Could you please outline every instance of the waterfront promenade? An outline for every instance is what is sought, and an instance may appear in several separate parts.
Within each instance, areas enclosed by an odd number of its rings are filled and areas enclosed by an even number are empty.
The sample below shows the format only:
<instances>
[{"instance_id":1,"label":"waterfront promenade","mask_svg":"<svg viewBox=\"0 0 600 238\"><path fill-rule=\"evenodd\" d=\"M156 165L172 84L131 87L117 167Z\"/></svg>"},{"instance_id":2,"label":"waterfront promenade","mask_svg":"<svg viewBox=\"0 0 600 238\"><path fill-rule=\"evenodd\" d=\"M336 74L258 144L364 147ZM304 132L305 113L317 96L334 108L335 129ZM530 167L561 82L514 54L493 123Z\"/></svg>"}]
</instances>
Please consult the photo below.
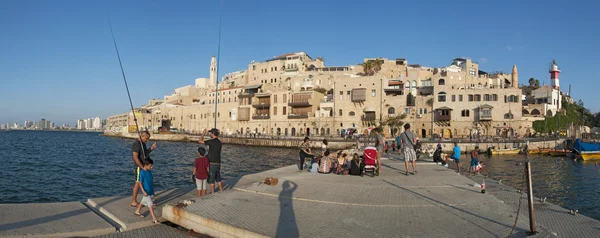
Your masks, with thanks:
<instances>
[{"instance_id":1,"label":"waterfront promenade","mask_svg":"<svg viewBox=\"0 0 600 238\"><path fill-rule=\"evenodd\" d=\"M382 176L372 177L340 176L298 172L294 165L226 181L226 191L198 199L192 186L161 192L157 197L162 218L197 232L216 237L507 237L513 226L520 194L513 188L487 180L487 193L481 194L479 188L473 186L474 180L480 183L483 177L476 177L472 180L449 169L427 162L418 163L418 175L404 176L404 161L383 160ZM0 206L0 237L18 237L41 236L50 237L103 235L107 237L187 237L188 233L163 225L151 225L149 217L141 218L133 216L133 209L128 204L130 197L112 197L108 198L91 199L84 203L22 204L5 204ZM535 205L538 237L597 237L600 233L600 221L581 215L570 215L567 210L553 204L536 200ZM523 200L519 217L513 237L525 237L529 228L527 217L527 202ZM280 181L275 187L260 183L267 177L276 177ZM194 200L194 204L186 205L181 203L185 200Z\"/></svg>"}]
</instances>

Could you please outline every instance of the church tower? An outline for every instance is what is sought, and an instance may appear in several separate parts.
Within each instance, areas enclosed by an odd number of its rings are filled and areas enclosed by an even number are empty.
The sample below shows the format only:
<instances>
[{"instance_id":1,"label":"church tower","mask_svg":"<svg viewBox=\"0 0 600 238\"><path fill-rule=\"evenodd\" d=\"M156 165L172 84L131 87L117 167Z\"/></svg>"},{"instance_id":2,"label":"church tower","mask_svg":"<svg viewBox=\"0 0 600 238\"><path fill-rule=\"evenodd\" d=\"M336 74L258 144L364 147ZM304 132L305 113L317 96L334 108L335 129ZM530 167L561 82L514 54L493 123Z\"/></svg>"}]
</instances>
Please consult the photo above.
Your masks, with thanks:
<instances>
[{"instance_id":1,"label":"church tower","mask_svg":"<svg viewBox=\"0 0 600 238\"><path fill-rule=\"evenodd\" d=\"M511 77L511 84L513 88L518 88L518 73L516 65L513 65L513 67Z\"/></svg>"},{"instance_id":2,"label":"church tower","mask_svg":"<svg viewBox=\"0 0 600 238\"><path fill-rule=\"evenodd\" d=\"M217 68L216 61L216 57L214 56L213 55L211 59L210 70L210 78L209 76L210 84L213 86L215 86L217 82L216 79L217 77L216 72Z\"/></svg>"}]
</instances>

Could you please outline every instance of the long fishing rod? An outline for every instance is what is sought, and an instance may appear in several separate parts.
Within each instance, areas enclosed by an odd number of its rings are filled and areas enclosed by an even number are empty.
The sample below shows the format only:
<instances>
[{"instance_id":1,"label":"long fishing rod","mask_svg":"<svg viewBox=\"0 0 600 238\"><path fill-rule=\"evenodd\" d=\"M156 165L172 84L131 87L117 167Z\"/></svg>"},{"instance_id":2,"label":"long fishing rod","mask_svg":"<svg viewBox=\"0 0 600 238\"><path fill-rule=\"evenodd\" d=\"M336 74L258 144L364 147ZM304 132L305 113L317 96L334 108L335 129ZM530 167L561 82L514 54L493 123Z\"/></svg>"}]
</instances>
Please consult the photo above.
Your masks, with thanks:
<instances>
[{"instance_id":1,"label":"long fishing rod","mask_svg":"<svg viewBox=\"0 0 600 238\"><path fill-rule=\"evenodd\" d=\"M219 95L218 88L218 76L220 60L220 51L221 35L222 15L223 10L222 9L222 0L220 0L220 10L219 27L218 44L217 59L217 63L215 73L216 77L215 82L215 102L214 123L214 128L217 128L217 117L218 113L217 109L218 105L218 93Z\"/></svg>"},{"instance_id":2,"label":"long fishing rod","mask_svg":"<svg viewBox=\"0 0 600 238\"><path fill-rule=\"evenodd\" d=\"M128 85L122 64L122 62L120 56L115 38L113 31L111 22L109 17L108 16L108 21L115 49L117 55L121 70L127 93L131 109L136 127L136 131L137 131L140 143L140 145L142 149L143 158L147 158L145 149L142 139L141 132L140 132L137 120L132 102Z\"/></svg>"}]
</instances>

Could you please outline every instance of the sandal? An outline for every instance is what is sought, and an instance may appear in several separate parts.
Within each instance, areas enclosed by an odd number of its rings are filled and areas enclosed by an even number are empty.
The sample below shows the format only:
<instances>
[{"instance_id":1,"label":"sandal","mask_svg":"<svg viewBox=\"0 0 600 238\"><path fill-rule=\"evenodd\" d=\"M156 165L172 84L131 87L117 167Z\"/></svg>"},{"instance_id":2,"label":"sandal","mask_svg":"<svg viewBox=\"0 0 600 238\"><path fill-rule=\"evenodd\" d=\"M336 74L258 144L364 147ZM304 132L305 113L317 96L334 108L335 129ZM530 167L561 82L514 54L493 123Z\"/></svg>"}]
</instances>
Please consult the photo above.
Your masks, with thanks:
<instances>
[{"instance_id":1,"label":"sandal","mask_svg":"<svg viewBox=\"0 0 600 238\"><path fill-rule=\"evenodd\" d=\"M144 215L143 215L139 213L135 212L134 215L141 217L139 218L144 218Z\"/></svg>"},{"instance_id":2,"label":"sandal","mask_svg":"<svg viewBox=\"0 0 600 238\"><path fill-rule=\"evenodd\" d=\"M155 224L159 224L161 223L157 220L152 220L151 222Z\"/></svg>"},{"instance_id":3,"label":"sandal","mask_svg":"<svg viewBox=\"0 0 600 238\"><path fill-rule=\"evenodd\" d=\"M405 175L408 176L409 176L409 172L406 172Z\"/></svg>"}]
</instances>

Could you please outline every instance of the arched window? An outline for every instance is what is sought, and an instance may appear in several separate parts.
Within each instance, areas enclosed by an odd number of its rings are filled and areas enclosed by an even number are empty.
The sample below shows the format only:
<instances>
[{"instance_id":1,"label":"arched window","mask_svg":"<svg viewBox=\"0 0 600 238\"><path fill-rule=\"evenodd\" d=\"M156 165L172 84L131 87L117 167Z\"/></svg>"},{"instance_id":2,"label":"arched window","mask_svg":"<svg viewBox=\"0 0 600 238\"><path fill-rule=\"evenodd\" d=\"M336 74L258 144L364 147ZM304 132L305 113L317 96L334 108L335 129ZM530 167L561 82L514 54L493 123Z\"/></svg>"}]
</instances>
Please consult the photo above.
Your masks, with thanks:
<instances>
[{"instance_id":1,"label":"arched window","mask_svg":"<svg viewBox=\"0 0 600 238\"><path fill-rule=\"evenodd\" d=\"M342 109L339 109L339 116L343 116L343 112Z\"/></svg>"},{"instance_id":2,"label":"arched window","mask_svg":"<svg viewBox=\"0 0 600 238\"><path fill-rule=\"evenodd\" d=\"M395 113L395 108L394 107L390 107L389 109L388 107L388 115L394 115Z\"/></svg>"},{"instance_id":3,"label":"arched window","mask_svg":"<svg viewBox=\"0 0 600 238\"><path fill-rule=\"evenodd\" d=\"M546 115L547 116L551 117L552 115L553 117L553 114L551 110L547 110Z\"/></svg>"},{"instance_id":4,"label":"arched window","mask_svg":"<svg viewBox=\"0 0 600 238\"><path fill-rule=\"evenodd\" d=\"M518 96L513 95L509 95L508 98L508 102L518 102L517 97Z\"/></svg>"},{"instance_id":5,"label":"arched window","mask_svg":"<svg viewBox=\"0 0 600 238\"><path fill-rule=\"evenodd\" d=\"M474 101L481 101L481 95L479 94L475 94L474 97Z\"/></svg>"},{"instance_id":6,"label":"arched window","mask_svg":"<svg viewBox=\"0 0 600 238\"><path fill-rule=\"evenodd\" d=\"M445 102L446 100L446 93L444 92L439 92L438 95L438 102Z\"/></svg>"},{"instance_id":7,"label":"arched window","mask_svg":"<svg viewBox=\"0 0 600 238\"><path fill-rule=\"evenodd\" d=\"M417 86L417 82L418 81L414 80L412 82L412 86L411 84L412 88L416 88Z\"/></svg>"},{"instance_id":8,"label":"arched window","mask_svg":"<svg viewBox=\"0 0 600 238\"><path fill-rule=\"evenodd\" d=\"M438 85L445 85L445 80L444 79L440 79L438 82Z\"/></svg>"},{"instance_id":9,"label":"arched window","mask_svg":"<svg viewBox=\"0 0 600 238\"><path fill-rule=\"evenodd\" d=\"M355 112L354 111L350 111L348 115L351 116L355 116Z\"/></svg>"},{"instance_id":10,"label":"arched window","mask_svg":"<svg viewBox=\"0 0 600 238\"><path fill-rule=\"evenodd\" d=\"M470 117L470 110L466 109L461 111L461 116L464 117Z\"/></svg>"},{"instance_id":11,"label":"arched window","mask_svg":"<svg viewBox=\"0 0 600 238\"><path fill-rule=\"evenodd\" d=\"M504 119L514 119L514 115L513 114L509 112L509 113L504 114Z\"/></svg>"},{"instance_id":12,"label":"arched window","mask_svg":"<svg viewBox=\"0 0 600 238\"><path fill-rule=\"evenodd\" d=\"M522 112L523 115L529 115L529 111L525 109L523 109Z\"/></svg>"}]
</instances>

